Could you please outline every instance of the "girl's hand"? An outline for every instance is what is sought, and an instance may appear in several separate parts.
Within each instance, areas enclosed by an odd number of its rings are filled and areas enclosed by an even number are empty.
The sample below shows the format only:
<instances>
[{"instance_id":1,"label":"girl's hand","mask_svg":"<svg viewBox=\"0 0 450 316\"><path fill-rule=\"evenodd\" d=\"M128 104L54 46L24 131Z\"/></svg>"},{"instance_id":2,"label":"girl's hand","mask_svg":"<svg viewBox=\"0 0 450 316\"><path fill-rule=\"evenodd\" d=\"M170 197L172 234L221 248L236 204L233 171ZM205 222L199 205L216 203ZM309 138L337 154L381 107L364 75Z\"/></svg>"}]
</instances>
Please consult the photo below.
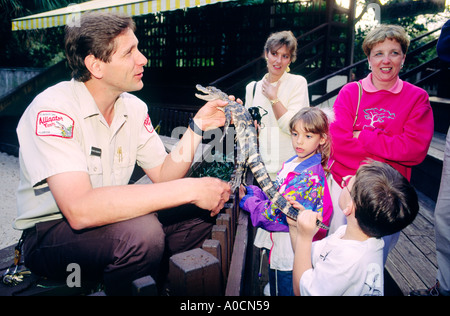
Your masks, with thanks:
<instances>
[{"instance_id":1,"label":"girl's hand","mask_svg":"<svg viewBox=\"0 0 450 316\"><path fill-rule=\"evenodd\" d=\"M295 208L299 210L299 214L296 221L295 221L287 217L287 224L298 231L300 235L307 237L307 238L312 237L316 234L319 228L316 225L316 220L318 219L322 220L322 216L317 212L310 210L305 210L304 206L302 205L291 197L286 197L286 200Z\"/></svg>"},{"instance_id":2,"label":"girl's hand","mask_svg":"<svg viewBox=\"0 0 450 316\"><path fill-rule=\"evenodd\" d=\"M286 200L295 208L300 212L306 209L300 204L300 203L290 196L285 196Z\"/></svg>"},{"instance_id":3,"label":"girl's hand","mask_svg":"<svg viewBox=\"0 0 450 316\"><path fill-rule=\"evenodd\" d=\"M285 196L286 200L295 208L300 211L299 212L299 213L305 209L300 203L291 197L289 196ZM297 228L297 222L287 216L286 217L288 225Z\"/></svg>"},{"instance_id":4,"label":"girl's hand","mask_svg":"<svg viewBox=\"0 0 450 316\"><path fill-rule=\"evenodd\" d=\"M241 184L239 188L239 201L243 200L242 199L246 194L246 190L245 186Z\"/></svg>"}]
</instances>

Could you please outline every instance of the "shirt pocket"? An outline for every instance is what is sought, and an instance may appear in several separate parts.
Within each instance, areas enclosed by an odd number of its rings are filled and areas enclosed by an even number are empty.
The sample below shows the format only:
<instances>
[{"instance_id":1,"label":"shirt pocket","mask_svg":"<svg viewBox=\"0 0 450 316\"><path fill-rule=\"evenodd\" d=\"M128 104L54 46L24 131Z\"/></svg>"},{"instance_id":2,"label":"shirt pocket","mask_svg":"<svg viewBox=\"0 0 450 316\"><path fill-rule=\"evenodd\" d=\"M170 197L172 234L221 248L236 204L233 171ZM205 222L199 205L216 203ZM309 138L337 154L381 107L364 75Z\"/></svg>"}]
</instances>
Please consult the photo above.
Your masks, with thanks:
<instances>
[{"instance_id":1,"label":"shirt pocket","mask_svg":"<svg viewBox=\"0 0 450 316\"><path fill-rule=\"evenodd\" d=\"M91 182L93 187L98 187L102 186L103 182L102 178L103 174L103 169L102 164L101 157L91 155L91 156L88 157L88 171L90 176Z\"/></svg>"},{"instance_id":2,"label":"shirt pocket","mask_svg":"<svg viewBox=\"0 0 450 316\"><path fill-rule=\"evenodd\" d=\"M114 168L113 166L115 182L118 185L123 185L128 184L135 166L136 159L135 154L133 157L128 148L124 147L120 147L116 149L114 156Z\"/></svg>"}]
</instances>

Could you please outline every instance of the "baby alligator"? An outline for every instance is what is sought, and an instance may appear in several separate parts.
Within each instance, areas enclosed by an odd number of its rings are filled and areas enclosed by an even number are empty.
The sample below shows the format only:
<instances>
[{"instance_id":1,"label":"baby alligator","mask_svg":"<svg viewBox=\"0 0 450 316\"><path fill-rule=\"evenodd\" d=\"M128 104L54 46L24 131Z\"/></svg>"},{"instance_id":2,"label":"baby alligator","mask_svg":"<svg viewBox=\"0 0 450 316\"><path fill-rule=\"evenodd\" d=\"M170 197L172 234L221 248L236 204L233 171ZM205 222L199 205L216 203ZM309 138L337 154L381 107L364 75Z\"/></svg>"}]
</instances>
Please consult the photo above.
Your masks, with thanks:
<instances>
[{"instance_id":1,"label":"baby alligator","mask_svg":"<svg viewBox=\"0 0 450 316\"><path fill-rule=\"evenodd\" d=\"M258 150L257 135L253 120L247 109L236 101L231 101L228 95L214 87L204 87L200 85L196 85L197 89L206 95L194 94L199 98L206 101L210 101L218 99L229 102L223 109L226 119L224 127L224 135L225 135L232 119L236 130L236 137L238 148L235 169L230 183L232 192L235 192L239 187L245 174L245 169L248 166L262 189L273 203L286 215L296 221L299 212L280 194L270 178ZM319 228L328 229L329 227L324 224L318 219L316 223Z\"/></svg>"}]
</instances>

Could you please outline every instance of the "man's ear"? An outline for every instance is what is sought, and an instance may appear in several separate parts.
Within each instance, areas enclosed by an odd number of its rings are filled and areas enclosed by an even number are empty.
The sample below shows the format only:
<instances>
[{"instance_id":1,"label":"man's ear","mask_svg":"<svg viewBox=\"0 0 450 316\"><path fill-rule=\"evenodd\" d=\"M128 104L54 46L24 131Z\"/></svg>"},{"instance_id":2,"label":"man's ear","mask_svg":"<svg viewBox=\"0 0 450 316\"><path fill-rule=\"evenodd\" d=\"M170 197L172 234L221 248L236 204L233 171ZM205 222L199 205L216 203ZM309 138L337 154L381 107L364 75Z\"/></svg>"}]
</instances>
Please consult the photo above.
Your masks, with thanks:
<instances>
[{"instance_id":1,"label":"man's ear","mask_svg":"<svg viewBox=\"0 0 450 316\"><path fill-rule=\"evenodd\" d=\"M94 77L98 79L100 79L104 76L103 75L101 64L102 62L94 56L91 54L87 56L86 56L84 61L86 67L92 75Z\"/></svg>"}]
</instances>

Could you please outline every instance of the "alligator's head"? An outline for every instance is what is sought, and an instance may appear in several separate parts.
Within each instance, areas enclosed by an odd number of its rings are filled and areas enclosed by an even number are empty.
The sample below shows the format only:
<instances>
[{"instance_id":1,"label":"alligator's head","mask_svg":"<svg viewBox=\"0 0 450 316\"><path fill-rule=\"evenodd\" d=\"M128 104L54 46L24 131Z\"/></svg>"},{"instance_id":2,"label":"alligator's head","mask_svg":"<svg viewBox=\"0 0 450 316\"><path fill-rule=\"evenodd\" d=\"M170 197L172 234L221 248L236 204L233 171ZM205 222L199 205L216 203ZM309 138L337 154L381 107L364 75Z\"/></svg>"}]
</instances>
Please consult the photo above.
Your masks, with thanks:
<instances>
[{"instance_id":1,"label":"alligator's head","mask_svg":"<svg viewBox=\"0 0 450 316\"><path fill-rule=\"evenodd\" d=\"M205 94L204 95L196 93L195 96L200 99L207 101L213 101L211 100L221 99L221 91L216 88L211 86L205 87L202 86L198 84L196 86L197 90L202 92Z\"/></svg>"}]
</instances>

